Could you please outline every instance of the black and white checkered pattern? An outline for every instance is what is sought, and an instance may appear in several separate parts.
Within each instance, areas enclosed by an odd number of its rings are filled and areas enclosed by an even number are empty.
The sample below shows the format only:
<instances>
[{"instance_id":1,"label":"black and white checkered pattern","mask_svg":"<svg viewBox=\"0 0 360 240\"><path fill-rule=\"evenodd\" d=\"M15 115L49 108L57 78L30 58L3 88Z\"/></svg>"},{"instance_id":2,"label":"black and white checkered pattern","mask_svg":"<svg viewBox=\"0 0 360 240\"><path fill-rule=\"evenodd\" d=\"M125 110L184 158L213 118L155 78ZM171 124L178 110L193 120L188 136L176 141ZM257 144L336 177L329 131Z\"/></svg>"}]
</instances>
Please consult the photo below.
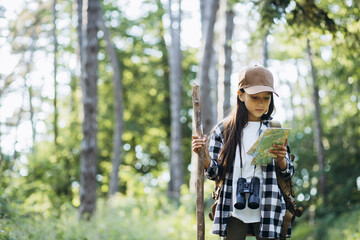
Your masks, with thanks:
<instances>
[{"instance_id":1,"label":"black and white checkered pattern","mask_svg":"<svg viewBox=\"0 0 360 240\"><path fill-rule=\"evenodd\" d=\"M259 236L263 238L276 239L280 238L281 228L286 209L286 205L283 197L277 183L275 164L273 163L262 167L264 179L263 190L261 201L261 214L260 231ZM220 191L219 199L215 214L213 228L213 233L223 237L226 237L226 228L230 214L233 208L232 197L232 191L233 167L230 172L226 174L222 187ZM210 180L214 180L217 178L219 171L218 157L223 144L223 132L224 126L221 121L214 129L209 140L209 153L211 160L210 166L206 171L206 175ZM287 158L288 162L287 166L290 171L283 176L286 180L294 175L294 167L289 158ZM291 225L289 228L287 237L291 237ZM263 123L267 125L269 125L265 122Z\"/></svg>"}]
</instances>

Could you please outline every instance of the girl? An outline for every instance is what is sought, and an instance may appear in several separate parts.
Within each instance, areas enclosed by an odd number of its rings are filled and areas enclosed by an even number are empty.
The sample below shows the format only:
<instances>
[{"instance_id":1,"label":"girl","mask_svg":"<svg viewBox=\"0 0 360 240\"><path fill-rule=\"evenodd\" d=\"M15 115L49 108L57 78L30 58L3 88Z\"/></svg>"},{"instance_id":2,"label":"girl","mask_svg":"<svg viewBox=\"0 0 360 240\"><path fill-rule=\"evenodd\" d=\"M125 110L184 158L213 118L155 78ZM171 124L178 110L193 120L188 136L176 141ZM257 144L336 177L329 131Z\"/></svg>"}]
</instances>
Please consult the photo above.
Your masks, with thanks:
<instances>
[{"instance_id":1,"label":"girl","mask_svg":"<svg viewBox=\"0 0 360 240\"><path fill-rule=\"evenodd\" d=\"M221 186L214 218L213 233L222 237L226 240L236 240L245 239L248 233L255 235L257 239L280 239L282 222L286 209L285 202L277 184L276 173L278 167L284 178L291 178L294 173L294 168L290 160L287 145L273 145L272 153L277 156L272 163L265 166L250 165L253 157L246 154L263 130L269 127L269 121L274 108L273 95L279 96L274 92L273 77L270 71L263 67L255 66L247 68L240 73L237 95L237 103L235 111L222 121L216 125L211 134L208 144L208 150L209 154L205 162L205 174L210 180L214 180ZM206 137L193 136L192 149L197 153L206 143ZM249 193L251 188L259 191L259 195ZM290 237L290 228L287 236Z\"/></svg>"}]
</instances>

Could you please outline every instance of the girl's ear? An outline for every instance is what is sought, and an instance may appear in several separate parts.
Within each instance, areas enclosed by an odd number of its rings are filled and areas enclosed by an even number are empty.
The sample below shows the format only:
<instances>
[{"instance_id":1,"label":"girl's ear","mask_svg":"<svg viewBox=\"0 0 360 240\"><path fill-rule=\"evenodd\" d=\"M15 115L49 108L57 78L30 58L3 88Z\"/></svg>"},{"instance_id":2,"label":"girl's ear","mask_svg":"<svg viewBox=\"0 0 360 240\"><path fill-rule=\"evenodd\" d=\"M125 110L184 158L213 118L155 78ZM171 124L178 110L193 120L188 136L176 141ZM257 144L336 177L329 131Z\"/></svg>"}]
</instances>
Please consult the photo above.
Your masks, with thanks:
<instances>
[{"instance_id":1,"label":"girl's ear","mask_svg":"<svg viewBox=\"0 0 360 240\"><path fill-rule=\"evenodd\" d=\"M245 93L240 91L236 92L238 93L238 98L239 96L240 101L244 102L245 100Z\"/></svg>"}]
</instances>

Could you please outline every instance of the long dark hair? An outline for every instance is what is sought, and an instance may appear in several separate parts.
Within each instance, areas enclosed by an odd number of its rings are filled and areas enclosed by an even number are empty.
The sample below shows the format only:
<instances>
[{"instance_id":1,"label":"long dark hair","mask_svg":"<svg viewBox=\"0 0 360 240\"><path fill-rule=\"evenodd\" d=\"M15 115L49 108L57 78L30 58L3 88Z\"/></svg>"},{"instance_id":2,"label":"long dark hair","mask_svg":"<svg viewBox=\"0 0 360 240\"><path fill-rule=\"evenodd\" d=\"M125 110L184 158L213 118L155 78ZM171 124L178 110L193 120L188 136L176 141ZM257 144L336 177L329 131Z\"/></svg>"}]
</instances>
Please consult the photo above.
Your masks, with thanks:
<instances>
[{"instance_id":1,"label":"long dark hair","mask_svg":"<svg viewBox=\"0 0 360 240\"><path fill-rule=\"evenodd\" d=\"M226 173L230 172L234 162L235 154L237 146L239 146L240 154L241 159L241 143L243 128L247 125L248 121L248 112L244 102L243 103L237 95L237 102L235 110L226 118L224 120L224 129L223 133L224 139L224 144L220 152L218 161L220 161L220 169L219 176L217 180L218 182L222 182L224 180ZM271 100L269 106L268 112L262 115L260 120L262 121L271 119L271 115L274 110L274 106L273 93L271 93ZM244 93L244 89L240 89L241 92Z\"/></svg>"}]
</instances>

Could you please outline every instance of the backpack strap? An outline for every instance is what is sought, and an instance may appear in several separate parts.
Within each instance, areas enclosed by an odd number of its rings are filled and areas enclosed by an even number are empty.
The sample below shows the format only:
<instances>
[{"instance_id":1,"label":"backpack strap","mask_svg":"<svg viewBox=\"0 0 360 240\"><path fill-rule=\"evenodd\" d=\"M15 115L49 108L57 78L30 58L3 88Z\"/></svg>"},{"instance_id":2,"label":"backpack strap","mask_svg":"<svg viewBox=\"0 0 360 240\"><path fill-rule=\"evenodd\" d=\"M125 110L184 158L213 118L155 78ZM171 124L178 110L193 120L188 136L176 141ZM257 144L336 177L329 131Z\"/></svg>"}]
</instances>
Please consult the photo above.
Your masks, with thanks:
<instances>
[{"instance_id":1,"label":"backpack strap","mask_svg":"<svg viewBox=\"0 0 360 240\"><path fill-rule=\"evenodd\" d=\"M286 240L287 232L289 227L292 222L293 224L294 216L291 212L292 211L286 210L285 214L283 218L283 222L281 231L280 236L280 240Z\"/></svg>"},{"instance_id":2,"label":"backpack strap","mask_svg":"<svg viewBox=\"0 0 360 240\"><path fill-rule=\"evenodd\" d=\"M215 187L213 192L212 193L212 197L215 201L211 208L211 212L209 213L209 217L211 221L214 221L216 208L218 203L220 192L222 185L223 182L221 180L220 182L216 181L215 183Z\"/></svg>"}]
</instances>

